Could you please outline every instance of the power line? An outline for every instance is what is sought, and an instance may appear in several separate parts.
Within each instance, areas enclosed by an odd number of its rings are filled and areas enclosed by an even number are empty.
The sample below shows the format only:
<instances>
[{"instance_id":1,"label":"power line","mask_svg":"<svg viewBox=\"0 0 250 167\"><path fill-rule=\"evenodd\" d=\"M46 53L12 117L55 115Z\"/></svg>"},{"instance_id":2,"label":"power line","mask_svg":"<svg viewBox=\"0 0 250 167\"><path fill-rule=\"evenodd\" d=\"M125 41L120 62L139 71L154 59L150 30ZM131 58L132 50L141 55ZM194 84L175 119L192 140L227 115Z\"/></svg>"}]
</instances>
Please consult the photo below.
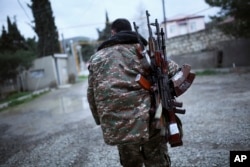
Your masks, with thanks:
<instances>
[{"instance_id":1,"label":"power line","mask_svg":"<svg viewBox=\"0 0 250 167\"><path fill-rule=\"evenodd\" d=\"M201 13L210 9L214 7L207 7L209 8L205 8L190 15L192 16L193 15L197 15L195 14Z\"/></svg>"},{"instance_id":2,"label":"power line","mask_svg":"<svg viewBox=\"0 0 250 167\"><path fill-rule=\"evenodd\" d=\"M58 28L62 30L63 29L69 29L81 27L84 27L96 25L104 24L106 23L101 22L103 23L97 23L85 24L75 25L61 28Z\"/></svg>"},{"instance_id":3,"label":"power line","mask_svg":"<svg viewBox=\"0 0 250 167\"><path fill-rule=\"evenodd\" d=\"M101 22L103 23L97 23L85 24L75 25L67 27L60 28L58 28L62 30L65 29L71 29L75 28L84 27L96 25L104 24L106 23ZM197 15L195 14L201 13L214 7L207 7L209 8L205 8L194 13L188 15L190 16ZM143 15L140 19L146 18L147 17L143 17Z\"/></svg>"},{"instance_id":4,"label":"power line","mask_svg":"<svg viewBox=\"0 0 250 167\"><path fill-rule=\"evenodd\" d=\"M29 16L24 8L21 3L20 0L17 0L19 5L22 9L24 12L26 16L29 20L30 22L31 20Z\"/></svg>"}]
</instances>

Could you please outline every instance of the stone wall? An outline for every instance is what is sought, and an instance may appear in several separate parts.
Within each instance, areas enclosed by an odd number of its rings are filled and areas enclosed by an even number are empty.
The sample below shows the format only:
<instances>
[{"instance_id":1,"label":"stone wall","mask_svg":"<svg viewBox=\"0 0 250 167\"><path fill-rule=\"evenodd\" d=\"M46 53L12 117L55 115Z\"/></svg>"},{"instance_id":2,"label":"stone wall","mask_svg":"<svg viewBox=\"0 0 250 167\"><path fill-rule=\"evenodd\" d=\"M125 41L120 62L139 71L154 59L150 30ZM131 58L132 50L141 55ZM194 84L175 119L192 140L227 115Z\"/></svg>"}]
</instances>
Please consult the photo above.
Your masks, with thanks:
<instances>
[{"instance_id":1,"label":"stone wall","mask_svg":"<svg viewBox=\"0 0 250 167\"><path fill-rule=\"evenodd\" d=\"M235 65L238 66L250 66L250 39L236 39L231 36L227 36L216 28L209 28L211 29L206 29L198 32L177 37L168 39L166 42L166 48L167 56L175 61L180 64L188 63L194 68L198 69L203 68L231 67Z\"/></svg>"},{"instance_id":2,"label":"stone wall","mask_svg":"<svg viewBox=\"0 0 250 167\"><path fill-rule=\"evenodd\" d=\"M223 41L233 40L233 37L231 37L227 36L217 29L215 28L211 28L213 29L207 29L194 33L181 36L173 38L168 39L166 42L166 47L167 55L169 56L176 55L180 55L190 53L198 52L208 50L212 50L216 49L216 43Z\"/></svg>"}]
</instances>

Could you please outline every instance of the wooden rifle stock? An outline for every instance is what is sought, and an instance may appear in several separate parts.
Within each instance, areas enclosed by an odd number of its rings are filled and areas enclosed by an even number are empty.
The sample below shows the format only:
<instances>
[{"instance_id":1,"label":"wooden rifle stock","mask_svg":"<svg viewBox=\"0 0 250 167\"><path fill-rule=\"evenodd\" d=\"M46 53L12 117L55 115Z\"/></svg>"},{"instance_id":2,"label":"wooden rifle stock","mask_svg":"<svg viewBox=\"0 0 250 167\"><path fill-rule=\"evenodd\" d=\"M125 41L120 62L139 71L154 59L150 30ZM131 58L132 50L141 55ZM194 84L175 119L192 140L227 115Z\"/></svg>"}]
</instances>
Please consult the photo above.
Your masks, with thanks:
<instances>
[{"instance_id":1,"label":"wooden rifle stock","mask_svg":"<svg viewBox=\"0 0 250 167\"><path fill-rule=\"evenodd\" d=\"M150 20L149 22L149 17L150 15L148 11L146 11L147 20L147 24L149 33L148 42L149 52L150 58L153 58L154 56L154 52L156 49L156 40L154 39L151 27Z\"/></svg>"},{"instance_id":2,"label":"wooden rifle stock","mask_svg":"<svg viewBox=\"0 0 250 167\"><path fill-rule=\"evenodd\" d=\"M140 36L138 32L138 28L140 28L135 24L137 23L133 22L134 27L137 37L139 44L140 45L136 45L136 52L137 56L139 59L144 69L149 70L147 71L151 70L151 60L146 49L145 48L143 42L141 40Z\"/></svg>"},{"instance_id":3,"label":"wooden rifle stock","mask_svg":"<svg viewBox=\"0 0 250 167\"><path fill-rule=\"evenodd\" d=\"M146 90L151 90L151 83L145 78L140 74L138 74L135 79L136 82L139 83L140 86Z\"/></svg>"},{"instance_id":4,"label":"wooden rifle stock","mask_svg":"<svg viewBox=\"0 0 250 167\"><path fill-rule=\"evenodd\" d=\"M143 58L142 51L143 51L140 45L136 45L136 53L138 58L141 59Z\"/></svg>"},{"instance_id":5,"label":"wooden rifle stock","mask_svg":"<svg viewBox=\"0 0 250 167\"><path fill-rule=\"evenodd\" d=\"M184 64L181 69L180 71L179 71L170 79L173 85L174 89L174 93L176 97L177 97L183 94L191 85L195 77L195 74L191 72L190 73L191 67L191 66L187 64Z\"/></svg>"}]
</instances>

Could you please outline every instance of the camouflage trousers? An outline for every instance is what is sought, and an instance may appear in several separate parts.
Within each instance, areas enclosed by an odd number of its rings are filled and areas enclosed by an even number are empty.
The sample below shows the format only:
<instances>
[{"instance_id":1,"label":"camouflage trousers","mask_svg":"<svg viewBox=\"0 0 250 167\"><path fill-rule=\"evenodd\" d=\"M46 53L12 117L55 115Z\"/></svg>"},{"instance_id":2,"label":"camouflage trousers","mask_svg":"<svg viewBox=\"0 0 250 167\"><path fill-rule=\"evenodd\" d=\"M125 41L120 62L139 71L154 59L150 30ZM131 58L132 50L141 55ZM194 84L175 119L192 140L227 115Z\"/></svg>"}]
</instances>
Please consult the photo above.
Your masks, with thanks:
<instances>
[{"instance_id":1,"label":"camouflage trousers","mask_svg":"<svg viewBox=\"0 0 250 167\"><path fill-rule=\"evenodd\" d=\"M137 144L118 145L118 150L119 152L121 165L124 167L143 167L143 165L146 167L170 167L171 163L170 158L168 154L167 144L166 143L158 131L157 133L151 136L149 141L143 143Z\"/></svg>"}]
</instances>

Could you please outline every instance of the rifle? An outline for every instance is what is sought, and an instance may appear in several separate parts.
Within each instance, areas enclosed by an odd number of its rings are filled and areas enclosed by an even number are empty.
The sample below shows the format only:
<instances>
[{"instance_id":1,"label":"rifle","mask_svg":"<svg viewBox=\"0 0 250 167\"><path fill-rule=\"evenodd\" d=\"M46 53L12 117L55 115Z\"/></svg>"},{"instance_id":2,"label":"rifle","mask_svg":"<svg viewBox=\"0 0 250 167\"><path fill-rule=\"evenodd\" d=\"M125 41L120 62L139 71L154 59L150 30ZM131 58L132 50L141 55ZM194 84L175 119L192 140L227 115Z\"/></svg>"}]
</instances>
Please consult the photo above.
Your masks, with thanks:
<instances>
[{"instance_id":1,"label":"rifle","mask_svg":"<svg viewBox=\"0 0 250 167\"><path fill-rule=\"evenodd\" d=\"M151 67L151 60L145 47L144 46L143 41L142 43L141 38L138 32L138 28L140 28L135 24L137 23L133 22L134 27L137 37L139 44L140 45L136 47L136 51L138 58L139 58L144 69L149 70Z\"/></svg>"},{"instance_id":2,"label":"rifle","mask_svg":"<svg viewBox=\"0 0 250 167\"><path fill-rule=\"evenodd\" d=\"M165 119L164 122L166 122L168 127L167 126L168 130L169 133L167 137L168 141L172 148L173 147L183 145L180 132L177 125L176 116L174 111L174 107L172 101L174 100L172 94L171 96L171 91L169 83L168 70L169 69L167 60L166 56L163 51L160 42L160 37L159 37L161 34L162 40L163 43L164 41L164 34L162 30L160 34L158 23L156 18L155 23L156 28L157 42L158 50L154 51L155 50L151 51L155 54L155 68L157 75L157 81L158 89L161 101L161 105L160 105L158 110L163 110L159 112L161 113L162 111L162 117L164 117L160 119Z\"/></svg>"},{"instance_id":3,"label":"rifle","mask_svg":"<svg viewBox=\"0 0 250 167\"><path fill-rule=\"evenodd\" d=\"M168 75L168 63L165 51L165 42L163 28L160 32L159 25L156 18L155 23L151 24L149 20L150 15L147 10L146 12L148 29L149 33L148 44L149 42L149 50L146 52L144 46L140 44L143 52L140 53L148 53L151 60L150 63L151 76L150 80L149 80L140 74L138 74L135 80L137 82L145 89L153 92L154 96L155 108L157 108L155 114L155 118L157 121L157 128L161 128L161 135L163 135L172 147L180 146L183 145L180 132L177 124L176 117L175 113L185 114L185 110L176 108L177 107L182 107L182 103L176 101L174 96L177 96L177 93L174 93L173 89L178 88L182 85L186 78L190 78L186 84L185 90L179 89L178 96L186 90L191 84L194 78L194 75L189 75L190 68L183 68L179 73L179 77L175 77L174 79L170 79ZM151 27L153 24L156 28L157 41L153 36ZM134 22L134 27L136 31L138 38L139 36L136 25ZM191 67L187 65L183 67ZM139 43L141 41L138 39ZM187 74L184 76L183 74Z\"/></svg>"}]
</instances>

